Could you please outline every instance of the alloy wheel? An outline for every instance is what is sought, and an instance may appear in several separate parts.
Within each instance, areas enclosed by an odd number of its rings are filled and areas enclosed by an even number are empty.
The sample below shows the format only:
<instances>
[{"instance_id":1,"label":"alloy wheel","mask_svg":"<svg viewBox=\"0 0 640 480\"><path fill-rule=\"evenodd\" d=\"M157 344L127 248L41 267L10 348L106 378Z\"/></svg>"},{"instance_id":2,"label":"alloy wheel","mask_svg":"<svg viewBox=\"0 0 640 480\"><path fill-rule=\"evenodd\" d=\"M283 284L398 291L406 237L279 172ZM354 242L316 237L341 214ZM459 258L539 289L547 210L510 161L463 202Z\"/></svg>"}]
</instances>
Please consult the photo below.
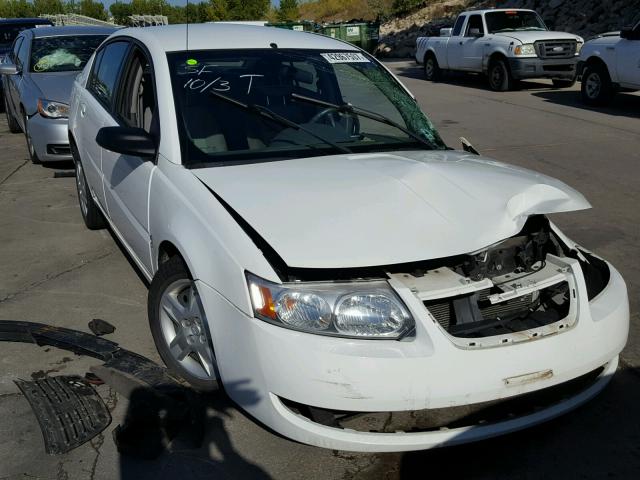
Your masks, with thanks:
<instances>
[{"instance_id":1,"label":"alloy wheel","mask_svg":"<svg viewBox=\"0 0 640 480\"><path fill-rule=\"evenodd\" d=\"M600 94L602 87L602 80L597 72L590 72L585 82L587 86L585 86L587 97L593 100L597 99Z\"/></svg>"},{"instance_id":2,"label":"alloy wheel","mask_svg":"<svg viewBox=\"0 0 640 480\"><path fill-rule=\"evenodd\" d=\"M88 192L87 188L86 179L83 171L82 164L78 161L76 164L76 183L81 211L83 216L86 217L88 213Z\"/></svg>"},{"instance_id":3,"label":"alloy wheel","mask_svg":"<svg viewBox=\"0 0 640 480\"><path fill-rule=\"evenodd\" d=\"M205 381L215 377L212 354L205 325L205 317L194 286L191 280L181 279L170 284L162 295L160 303L160 325L163 337L168 346L171 356L190 374Z\"/></svg>"}]
</instances>

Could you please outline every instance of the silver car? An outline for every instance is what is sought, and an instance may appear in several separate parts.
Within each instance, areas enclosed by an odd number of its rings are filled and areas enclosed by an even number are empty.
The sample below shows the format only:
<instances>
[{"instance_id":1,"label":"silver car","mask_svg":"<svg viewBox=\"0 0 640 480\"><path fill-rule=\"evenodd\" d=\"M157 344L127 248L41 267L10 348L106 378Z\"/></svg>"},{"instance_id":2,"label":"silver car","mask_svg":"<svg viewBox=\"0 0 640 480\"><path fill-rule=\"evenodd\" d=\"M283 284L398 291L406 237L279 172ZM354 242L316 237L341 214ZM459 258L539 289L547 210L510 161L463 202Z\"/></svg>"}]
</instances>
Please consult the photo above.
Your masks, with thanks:
<instances>
[{"instance_id":1,"label":"silver car","mask_svg":"<svg viewBox=\"0 0 640 480\"><path fill-rule=\"evenodd\" d=\"M15 40L5 62L0 65L4 94L5 110L10 131L14 133L24 132L31 161L36 163L71 159L67 130L69 103L70 94L75 76L82 70L96 48L116 29L110 27L49 27L35 28L23 31Z\"/></svg>"}]
</instances>

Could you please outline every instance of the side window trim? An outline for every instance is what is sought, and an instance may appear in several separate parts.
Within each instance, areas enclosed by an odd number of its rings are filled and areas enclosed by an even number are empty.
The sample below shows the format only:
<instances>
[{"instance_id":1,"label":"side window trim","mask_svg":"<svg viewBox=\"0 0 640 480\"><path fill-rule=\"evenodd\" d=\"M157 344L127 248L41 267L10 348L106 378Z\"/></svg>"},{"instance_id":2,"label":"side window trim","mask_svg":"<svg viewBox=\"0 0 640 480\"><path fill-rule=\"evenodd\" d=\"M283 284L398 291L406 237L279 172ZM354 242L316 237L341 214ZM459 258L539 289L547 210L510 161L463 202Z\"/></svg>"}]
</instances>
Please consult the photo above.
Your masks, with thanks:
<instances>
[{"instance_id":1,"label":"side window trim","mask_svg":"<svg viewBox=\"0 0 640 480\"><path fill-rule=\"evenodd\" d=\"M11 49L10 56L14 64L17 64L17 55L22 43L24 40L24 36L18 36L14 41L14 42Z\"/></svg>"},{"instance_id":2,"label":"side window trim","mask_svg":"<svg viewBox=\"0 0 640 480\"><path fill-rule=\"evenodd\" d=\"M96 52L90 74L87 80L86 89L107 111L113 118L117 120L114 110L115 100L120 90L119 86L122 81L122 75L123 71L122 66L127 64L132 47L131 38L122 36L123 37L117 37L101 45L101 46ZM121 43L123 42L127 44L124 56L125 60L120 65L117 75L116 81L114 85L114 90L117 94L112 96L112 97L108 105L99 95L97 95L93 87L93 81L99 70L104 56L104 51L111 45L115 43ZM100 59L97 58L99 53L101 55Z\"/></svg>"},{"instance_id":3,"label":"side window trim","mask_svg":"<svg viewBox=\"0 0 640 480\"><path fill-rule=\"evenodd\" d=\"M120 126L127 126L126 121L123 119L118 110L121 107L123 98L122 82L126 81L126 74L131 66L136 54L137 49L140 54L144 56L149 65L151 76L156 110L155 113L157 126L160 127L158 93L156 82L154 65L151 54L145 46L135 39L130 39L129 49L126 55L126 59L124 63L125 68L119 73L119 79L117 83L116 90L113 100L113 107L112 116ZM160 133L161 129L157 127L157 132L154 132L158 146L160 141Z\"/></svg>"}]
</instances>

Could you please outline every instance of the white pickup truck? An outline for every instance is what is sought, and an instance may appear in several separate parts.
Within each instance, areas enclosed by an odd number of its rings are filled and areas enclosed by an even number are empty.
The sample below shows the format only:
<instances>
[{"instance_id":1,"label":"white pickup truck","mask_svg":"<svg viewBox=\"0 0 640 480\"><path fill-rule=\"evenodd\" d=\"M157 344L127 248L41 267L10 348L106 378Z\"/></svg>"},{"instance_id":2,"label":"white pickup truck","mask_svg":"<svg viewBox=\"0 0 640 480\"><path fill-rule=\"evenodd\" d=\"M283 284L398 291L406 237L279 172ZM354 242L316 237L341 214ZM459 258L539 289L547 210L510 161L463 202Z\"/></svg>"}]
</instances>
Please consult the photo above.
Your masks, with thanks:
<instances>
[{"instance_id":1,"label":"white pickup truck","mask_svg":"<svg viewBox=\"0 0 640 480\"><path fill-rule=\"evenodd\" d=\"M625 28L620 33L607 34L587 42L582 50L578 67L578 72L582 79L582 97L585 103L592 105L603 105L609 102L615 92L620 90L633 91L640 90L640 21L632 28Z\"/></svg>"},{"instance_id":2,"label":"white pickup truck","mask_svg":"<svg viewBox=\"0 0 640 480\"><path fill-rule=\"evenodd\" d=\"M428 80L437 81L445 70L453 70L487 74L490 88L495 91L506 91L513 88L515 81L527 78L551 78L556 88L570 87L575 83L578 55L584 42L581 37L569 33L549 31L541 18L535 11L522 9L491 9L465 12L459 15L452 29L442 29L440 37L421 37L417 38L416 61L424 66L425 75Z\"/></svg>"}]
</instances>

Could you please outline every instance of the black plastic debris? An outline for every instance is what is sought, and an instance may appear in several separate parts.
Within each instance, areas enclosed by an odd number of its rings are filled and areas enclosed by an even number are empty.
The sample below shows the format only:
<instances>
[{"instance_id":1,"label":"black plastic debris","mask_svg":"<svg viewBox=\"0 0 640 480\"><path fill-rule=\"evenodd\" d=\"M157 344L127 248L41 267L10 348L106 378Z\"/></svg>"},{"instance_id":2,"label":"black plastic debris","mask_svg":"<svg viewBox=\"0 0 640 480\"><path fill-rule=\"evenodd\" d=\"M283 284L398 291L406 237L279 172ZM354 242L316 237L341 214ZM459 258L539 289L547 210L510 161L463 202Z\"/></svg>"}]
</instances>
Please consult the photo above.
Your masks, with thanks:
<instances>
[{"instance_id":1,"label":"black plastic debris","mask_svg":"<svg viewBox=\"0 0 640 480\"><path fill-rule=\"evenodd\" d=\"M105 383L103 380L93 373L91 372L86 372L84 378L89 384L94 385L101 385Z\"/></svg>"},{"instance_id":2,"label":"black plastic debris","mask_svg":"<svg viewBox=\"0 0 640 480\"><path fill-rule=\"evenodd\" d=\"M106 406L95 390L79 376L56 376L33 381L16 380L15 383L29 402L42 430L46 452L50 454L60 454L68 452L93 438L105 429L111 423L111 417Z\"/></svg>"},{"instance_id":3,"label":"black plastic debris","mask_svg":"<svg viewBox=\"0 0 640 480\"><path fill-rule=\"evenodd\" d=\"M116 328L109 323L101 319L96 318L91 320L88 324L89 329L96 335L99 336L110 334L114 332Z\"/></svg>"}]
</instances>

